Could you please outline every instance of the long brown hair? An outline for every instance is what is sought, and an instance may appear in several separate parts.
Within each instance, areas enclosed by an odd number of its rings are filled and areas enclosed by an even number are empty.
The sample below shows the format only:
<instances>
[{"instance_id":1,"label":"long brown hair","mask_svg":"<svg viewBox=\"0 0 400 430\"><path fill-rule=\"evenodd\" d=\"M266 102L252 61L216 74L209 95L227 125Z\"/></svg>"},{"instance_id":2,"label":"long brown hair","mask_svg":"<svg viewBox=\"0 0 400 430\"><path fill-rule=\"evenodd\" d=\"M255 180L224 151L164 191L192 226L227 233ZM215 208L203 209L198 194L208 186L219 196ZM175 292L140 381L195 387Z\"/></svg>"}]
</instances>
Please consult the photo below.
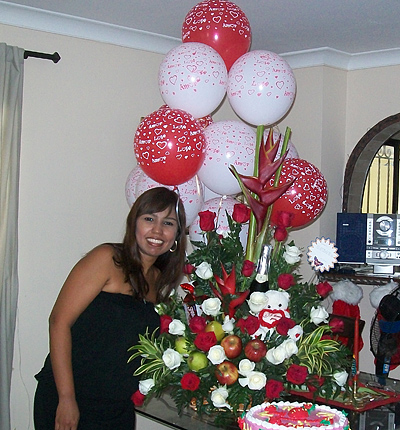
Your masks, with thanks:
<instances>
[{"instance_id":1,"label":"long brown hair","mask_svg":"<svg viewBox=\"0 0 400 430\"><path fill-rule=\"evenodd\" d=\"M156 187L145 192L137 198L128 215L126 223L126 230L122 245L119 251L114 258L115 263L123 269L126 281L131 284L135 298L142 299L146 296L149 290L149 286L143 274L139 248L136 239L136 224L138 217L144 214L161 212L168 209L176 213L178 225L178 229L176 239L176 248L174 252L168 251L157 258L155 265L161 272L156 281L157 302L163 302L167 300L172 289L177 286L182 275L182 271L185 259L186 239L185 233L186 221L185 211L182 203L179 197L175 192L163 187Z\"/></svg>"}]
</instances>

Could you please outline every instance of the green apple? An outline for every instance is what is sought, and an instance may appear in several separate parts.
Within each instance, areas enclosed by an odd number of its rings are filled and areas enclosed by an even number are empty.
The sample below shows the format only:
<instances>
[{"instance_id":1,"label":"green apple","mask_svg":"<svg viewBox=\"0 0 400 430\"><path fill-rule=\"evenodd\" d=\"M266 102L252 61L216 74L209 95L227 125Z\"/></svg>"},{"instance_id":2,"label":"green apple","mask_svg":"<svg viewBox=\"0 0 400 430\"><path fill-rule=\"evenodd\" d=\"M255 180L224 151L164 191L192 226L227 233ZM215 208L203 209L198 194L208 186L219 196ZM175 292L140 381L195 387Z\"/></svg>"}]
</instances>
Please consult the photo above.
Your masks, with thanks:
<instances>
[{"instance_id":1,"label":"green apple","mask_svg":"<svg viewBox=\"0 0 400 430\"><path fill-rule=\"evenodd\" d=\"M188 343L185 337L181 336L180 336L176 338L175 343L175 347L176 351L183 355L184 354L189 354L188 345Z\"/></svg>"},{"instance_id":2,"label":"green apple","mask_svg":"<svg viewBox=\"0 0 400 430\"><path fill-rule=\"evenodd\" d=\"M198 371L208 366L208 360L206 354L203 353L198 351L194 351L189 354L188 360L187 358L188 367L193 371Z\"/></svg>"},{"instance_id":3,"label":"green apple","mask_svg":"<svg viewBox=\"0 0 400 430\"><path fill-rule=\"evenodd\" d=\"M210 332L210 331L214 332L218 341L220 341L225 337L225 333L220 323L216 321L212 321L207 324L205 330L206 332Z\"/></svg>"}]
</instances>

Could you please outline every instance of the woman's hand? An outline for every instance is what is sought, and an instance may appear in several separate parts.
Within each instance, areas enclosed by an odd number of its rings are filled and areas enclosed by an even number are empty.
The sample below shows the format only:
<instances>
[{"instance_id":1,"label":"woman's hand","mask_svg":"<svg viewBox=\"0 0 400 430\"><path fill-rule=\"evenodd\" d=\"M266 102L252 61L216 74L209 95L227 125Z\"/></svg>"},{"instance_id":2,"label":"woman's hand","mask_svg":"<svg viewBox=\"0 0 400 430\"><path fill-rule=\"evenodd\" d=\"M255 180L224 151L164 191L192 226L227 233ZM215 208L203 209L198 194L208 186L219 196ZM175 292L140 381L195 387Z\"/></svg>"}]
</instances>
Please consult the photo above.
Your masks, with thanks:
<instances>
[{"instance_id":1,"label":"woman's hand","mask_svg":"<svg viewBox=\"0 0 400 430\"><path fill-rule=\"evenodd\" d=\"M55 430L76 430L78 426L79 419L79 415L80 415L77 403L75 399L76 398L68 397L60 400L56 411L55 426Z\"/></svg>"}]
</instances>

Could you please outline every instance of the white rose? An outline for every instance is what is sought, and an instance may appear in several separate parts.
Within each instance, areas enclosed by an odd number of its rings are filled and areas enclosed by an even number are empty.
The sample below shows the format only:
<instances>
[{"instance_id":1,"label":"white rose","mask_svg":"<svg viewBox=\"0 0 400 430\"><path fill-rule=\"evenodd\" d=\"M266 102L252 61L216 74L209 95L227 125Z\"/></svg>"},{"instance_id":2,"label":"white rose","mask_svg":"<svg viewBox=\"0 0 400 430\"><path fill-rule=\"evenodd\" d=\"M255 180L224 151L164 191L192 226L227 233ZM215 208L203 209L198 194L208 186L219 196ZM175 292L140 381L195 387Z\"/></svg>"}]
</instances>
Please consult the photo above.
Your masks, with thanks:
<instances>
[{"instance_id":1,"label":"white rose","mask_svg":"<svg viewBox=\"0 0 400 430\"><path fill-rule=\"evenodd\" d=\"M173 349L169 348L164 351L162 358L166 366L171 370L178 368L183 360L182 356L176 351Z\"/></svg>"},{"instance_id":2,"label":"white rose","mask_svg":"<svg viewBox=\"0 0 400 430\"><path fill-rule=\"evenodd\" d=\"M253 362L248 359L242 359L239 363L238 370L240 374L244 376L248 376L249 373L254 370L255 366L255 362Z\"/></svg>"},{"instance_id":3,"label":"white rose","mask_svg":"<svg viewBox=\"0 0 400 430\"><path fill-rule=\"evenodd\" d=\"M226 227L222 226L220 226L216 229L216 233L224 238L227 238L230 232L230 229Z\"/></svg>"},{"instance_id":4,"label":"white rose","mask_svg":"<svg viewBox=\"0 0 400 430\"><path fill-rule=\"evenodd\" d=\"M227 407L227 408L231 409L231 407L226 401L228 397L228 392L226 388L226 386L223 386L212 391L211 396L211 402L212 400L214 406L217 408Z\"/></svg>"},{"instance_id":5,"label":"white rose","mask_svg":"<svg viewBox=\"0 0 400 430\"><path fill-rule=\"evenodd\" d=\"M288 264L294 264L300 261L300 258L301 252L298 247L294 246L285 245L285 251L283 255L283 256L285 260Z\"/></svg>"},{"instance_id":6,"label":"white rose","mask_svg":"<svg viewBox=\"0 0 400 430\"><path fill-rule=\"evenodd\" d=\"M155 385L154 379L150 378L150 379L143 380L139 382L139 389L140 393L146 396L154 385Z\"/></svg>"},{"instance_id":7,"label":"white rose","mask_svg":"<svg viewBox=\"0 0 400 430\"><path fill-rule=\"evenodd\" d=\"M259 390L265 387L267 381L266 376L264 373L253 371L248 376L248 388L252 390Z\"/></svg>"},{"instance_id":8,"label":"white rose","mask_svg":"<svg viewBox=\"0 0 400 430\"><path fill-rule=\"evenodd\" d=\"M196 269L195 271L196 275L205 280L210 279L213 275L213 273L212 268L210 264L206 262L202 262Z\"/></svg>"},{"instance_id":9,"label":"white rose","mask_svg":"<svg viewBox=\"0 0 400 430\"><path fill-rule=\"evenodd\" d=\"M299 325L297 325L292 328L288 330L287 334L292 340L297 341L300 339L303 334L303 330L301 326Z\"/></svg>"},{"instance_id":10,"label":"white rose","mask_svg":"<svg viewBox=\"0 0 400 430\"><path fill-rule=\"evenodd\" d=\"M327 324L329 315L325 308L322 306L316 306L318 307L313 307L310 313L310 318L313 323L317 325L318 325L323 322Z\"/></svg>"},{"instance_id":11,"label":"white rose","mask_svg":"<svg viewBox=\"0 0 400 430\"><path fill-rule=\"evenodd\" d=\"M249 307L251 311L255 314L257 314L266 307L267 303L267 297L265 293L259 292L253 292L250 296L248 302Z\"/></svg>"},{"instance_id":12,"label":"white rose","mask_svg":"<svg viewBox=\"0 0 400 430\"><path fill-rule=\"evenodd\" d=\"M269 362L275 365L280 364L286 359L286 352L285 347L281 347L281 344L280 346L273 348L269 349L267 352L266 357Z\"/></svg>"},{"instance_id":13,"label":"white rose","mask_svg":"<svg viewBox=\"0 0 400 430\"><path fill-rule=\"evenodd\" d=\"M226 317L225 315L224 321L222 325L222 327L225 333L231 333L233 332L235 319L231 318L230 320L229 315L227 315Z\"/></svg>"},{"instance_id":14,"label":"white rose","mask_svg":"<svg viewBox=\"0 0 400 430\"><path fill-rule=\"evenodd\" d=\"M335 373L334 371L333 377L338 385L342 387L346 384L348 377L348 373L345 371L336 371Z\"/></svg>"},{"instance_id":15,"label":"white rose","mask_svg":"<svg viewBox=\"0 0 400 430\"><path fill-rule=\"evenodd\" d=\"M292 339L288 338L290 339L285 340L281 345L284 349L286 354L286 358L290 358L292 355L297 354L298 350L298 348L296 342Z\"/></svg>"},{"instance_id":16,"label":"white rose","mask_svg":"<svg viewBox=\"0 0 400 430\"><path fill-rule=\"evenodd\" d=\"M227 358L224 351L223 347L219 345L216 345L211 347L208 353L207 357L209 361L211 361L212 364L216 365L221 363Z\"/></svg>"},{"instance_id":17,"label":"white rose","mask_svg":"<svg viewBox=\"0 0 400 430\"><path fill-rule=\"evenodd\" d=\"M180 336L184 334L185 332L185 326L180 320L174 319L173 319L169 325L168 328L169 333L173 335L177 335Z\"/></svg>"},{"instance_id":18,"label":"white rose","mask_svg":"<svg viewBox=\"0 0 400 430\"><path fill-rule=\"evenodd\" d=\"M204 300L204 301L201 306L203 312L207 315L215 316L219 314L221 306L221 301L217 298L211 298Z\"/></svg>"}]
</instances>

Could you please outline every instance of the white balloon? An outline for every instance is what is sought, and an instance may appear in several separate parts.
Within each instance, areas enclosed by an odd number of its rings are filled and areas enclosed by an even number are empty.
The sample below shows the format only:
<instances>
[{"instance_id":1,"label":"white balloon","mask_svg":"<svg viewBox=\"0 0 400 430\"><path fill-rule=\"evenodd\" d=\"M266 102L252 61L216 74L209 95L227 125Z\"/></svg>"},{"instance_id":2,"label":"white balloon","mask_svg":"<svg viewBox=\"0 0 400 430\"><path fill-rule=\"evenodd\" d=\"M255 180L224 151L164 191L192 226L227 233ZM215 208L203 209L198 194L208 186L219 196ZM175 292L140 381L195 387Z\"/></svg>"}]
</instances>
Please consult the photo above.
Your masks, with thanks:
<instances>
[{"instance_id":1,"label":"white balloon","mask_svg":"<svg viewBox=\"0 0 400 430\"><path fill-rule=\"evenodd\" d=\"M125 185L125 194L128 205L131 207L138 196L136 190L137 183L140 179L140 177L143 172L139 165L136 165L131 171L128 176Z\"/></svg>"},{"instance_id":2,"label":"white balloon","mask_svg":"<svg viewBox=\"0 0 400 430\"><path fill-rule=\"evenodd\" d=\"M185 209L186 219L186 227L189 227L197 215L204 202L204 186L200 181L196 175L188 181L180 185L176 186ZM137 197L138 197L146 191L153 188L162 186L172 190L176 187L174 186L167 186L159 183L153 180L144 173L140 168L140 166L136 166L133 170L135 171L131 178L129 178L129 190L131 197L128 201L129 205L132 206Z\"/></svg>"},{"instance_id":3,"label":"white balloon","mask_svg":"<svg viewBox=\"0 0 400 430\"><path fill-rule=\"evenodd\" d=\"M161 95L163 99L168 106L175 109L181 109L189 113L196 118L201 118L206 116L213 112L221 102L226 93L228 78L228 74L224 61L217 51L205 44L196 42L186 42L170 50L166 55L160 66L158 79Z\"/></svg>"},{"instance_id":4,"label":"white balloon","mask_svg":"<svg viewBox=\"0 0 400 430\"><path fill-rule=\"evenodd\" d=\"M229 226L226 214L226 210L230 216L232 216L234 205L238 203L233 197L227 196L223 196L219 197L213 198L204 202L199 212L206 211L208 210L217 214L216 220L217 230L221 235L225 231L229 231ZM200 221L198 214L195 219L191 224L189 228L189 237L191 241L204 241L204 236L200 228L199 219ZM244 249L246 247L248 231L248 224L243 224L240 236L240 240Z\"/></svg>"},{"instance_id":5,"label":"white balloon","mask_svg":"<svg viewBox=\"0 0 400 430\"><path fill-rule=\"evenodd\" d=\"M239 193L241 190L237 180L230 170L228 166L233 165L239 173L246 175L253 175L255 153L256 137L256 133L254 129L240 121L227 120L215 122L209 125L204 131L204 135L206 142L206 149L205 158L198 172L198 176L207 188L220 195L233 195Z\"/></svg>"},{"instance_id":6,"label":"white balloon","mask_svg":"<svg viewBox=\"0 0 400 430\"><path fill-rule=\"evenodd\" d=\"M293 104L296 92L296 81L292 70L288 63L279 55L269 51L255 50L242 55L233 65L229 72L228 83L227 96L232 108L241 119L253 125L270 125L275 124L281 120L286 114Z\"/></svg>"}]
</instances>

